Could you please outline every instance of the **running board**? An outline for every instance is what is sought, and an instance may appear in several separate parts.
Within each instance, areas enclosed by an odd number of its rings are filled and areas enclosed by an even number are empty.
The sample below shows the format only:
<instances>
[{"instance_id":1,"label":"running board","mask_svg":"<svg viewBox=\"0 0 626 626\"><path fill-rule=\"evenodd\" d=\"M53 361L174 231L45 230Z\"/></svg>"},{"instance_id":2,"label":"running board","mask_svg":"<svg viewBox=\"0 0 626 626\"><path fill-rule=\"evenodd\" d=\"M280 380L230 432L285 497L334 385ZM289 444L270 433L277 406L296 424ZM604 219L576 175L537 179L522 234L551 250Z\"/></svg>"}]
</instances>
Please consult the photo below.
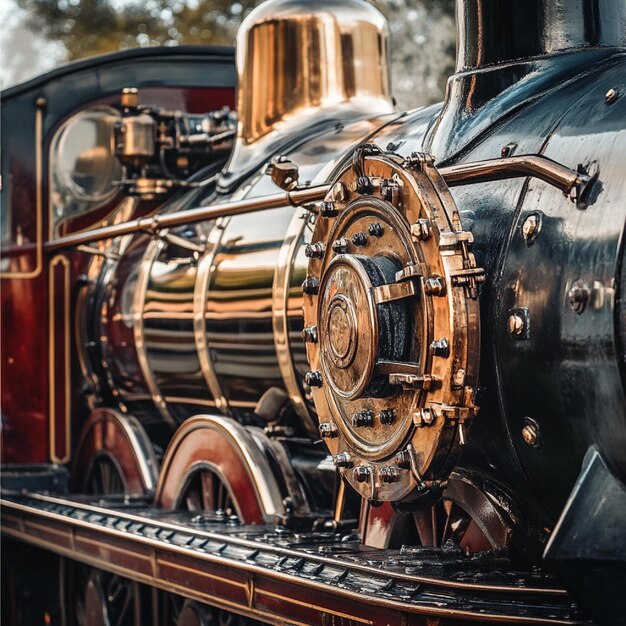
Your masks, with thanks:
<instances>
[{"instance_id":1,"label":"running board","mask_svg":"<svg viewBox=\"0 0 626 626\"><path fill-rule=\"evenodd\" d=\"M507 624L589 624L567 593L547 573L513 572L509 561L502 557L466 556L455 550L420 548L381 551L361 545L355 536L324 533L301 533L271 526L242 526L235 520L184 512L171 513L151 507L147 501L62 497L31 493L3 493L0 500L2 532L9 536L90 565L139 582L270 623L303 626L402 626L435 624L457 624L461 621Z\"/></svg>"}]
</instances>

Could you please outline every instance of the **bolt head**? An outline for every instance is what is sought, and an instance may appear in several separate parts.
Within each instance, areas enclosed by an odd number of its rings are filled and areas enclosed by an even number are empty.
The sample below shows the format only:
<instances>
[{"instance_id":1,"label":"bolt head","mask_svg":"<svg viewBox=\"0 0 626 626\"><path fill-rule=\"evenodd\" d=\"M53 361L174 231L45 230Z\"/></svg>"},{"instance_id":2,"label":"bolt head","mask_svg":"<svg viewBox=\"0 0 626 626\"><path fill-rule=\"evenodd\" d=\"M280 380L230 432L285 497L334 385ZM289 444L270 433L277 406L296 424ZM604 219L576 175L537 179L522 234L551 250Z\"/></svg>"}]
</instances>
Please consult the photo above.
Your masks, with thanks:
<instances>
[{"instance_id":1,"label":"bolt head","mask_svg":"<svg viewBox=\"0 0 626 626\"><path fill-rule=\"evenodd\" d=\"M525 321L520 315L516 314L511 314L508 319L508 328L510 335L519 337L523 335L525 331Z\"/></svg>"},{"instance_id":2,"label":"bolt head","mask_svg":"<svg viewBox=\"0 0 626 626\"><path fill-rule=\"evenodd\" d=\"M338 430L335 424L331 422L324 422L319 425L319 433L322 438L334 438L338 436Z\"/></svg>"},{"instance_id":3,"label":"bolt head","mask_svg":"<svg viewBox=\"0 0 626 626\"><path fill-rule=\"evenodd\" d=\"M338 211L334 202L330 201L325 201L320 204L319 214L323 218L328 218L337 216Z\"/></svg>"},{"instance_id":4,"label":"bolt head","mask_svg":"<svg viewBox=\"0 0 626 626\"><path fill-rule=\"evenodd\" d=\"M323 381L321 371L317 370L318 371L310 371L305 374L304 379L305 383L310 387L322 387Z\"/></svg>"},{"instance_id":5,"label":"bolt head","mask_svg":"<svg viewBox=\"0 0 626 626\"><path fill-rule=\"evenodd\" d=\"M358 466L354 468L353 473L354 480L359 483L366 482L369 480L372 474L372 469L368 466Z\"/></svg>"},{"instance_id":6,"label":"bolt head","mask_svg":"<svg viewBox=\"0 0 626 626\"><path fill-rule=\"evenodd\" d=\"M397 482L400 478L399 472L397 468L389 466L383 466L380 470L379 474L381 479L383 483L388 483L388 484Z\"/></svg>"},{"instance_id":7,"label":"bolt head","mask_svg":"<svg viewBox=\"0 0 626 626\"><path fill-rule=\"evenodd\" d=\"M370 427L373 425L373 421L374 415L372 411L368 410L361 410L354 415L352 419L353 426L361 428L362 427Z\"/></svg>"},{"instance_id":8,"label":"bolt head","mask_svg":"<svg viewBox=\"0 0 626 626\"><path fill-rule=\"evenodd\" d=\"M364 232L358 232L352 236L351 240L354 245L360 247L367 245L368 239Z\"/></svg>"},{"instance_id":9,"label":"bolt head","mask_svg":"<svg viewBox=\"0 0 626 626\"><path fill-rule=\"evenodd\" d=\"M619 95L619 91L615 88L611 88L606 92L605 97L605 102L606 104L610 104L614 102L618 99Z\"/></svg>"},{"instance_id":10,"label":"bolt head","mask_svg":"<svg viewBox=\"0 0 626 626\"><path fill-rule=\"evenodd\" d=\"M318 339L317 326L310 326L304 328L302 332L302 338L305 343L317 343Z\"/></svg>"},{"instance_id":11,"label":"bolt head","mask_svg":"<svg viewBox=\"0 0 626 626\"><path fill-rule=\"evenodd\" d=\"M435 340L432 342L430 347L433 355L438 357L445 358L449 357L450 351L449 341L445 338L441 338L443 339Z\"/></svg>"},{"instance_id":12,"label":"bolt head","mask_svg":"<svg viewBox=\"0 0 626 626\"><path fill-rule=\"evenodd\" d=\"M523 223L522 228L522 234L525 241L527 245L532 245L537 237L540 227L540 218L536 213L532 213L527 217Z\"/></svg>"},{"instance_id":13,"label":"bolt head","mask_svg":"<svg viewBox=\"0 0 626 626\"><path fill-rule=\"evenodd\" d=\"M315 258L320 259L324 256L325 248L325 244L321 242L316 242L318 243L308 244L305 249L305 256L308 258Z\"/></svg>"},{"instance_id":14,"label":"bolt head","mask_svg":"<svg viewBox=\"0 0 626 626\"><path fill-rule=\"evenodd\" d=\"M373 190L373 186L371 181L369 177L358 177L356 185L356 189L357 193L362 194L371 194Z\"/></svg>"},{"instance_id":15,"label":"bolt head","mask_svg":"<svg viewBox=\"0 0 626 626\"><path fill-rule=\"evenodd\" d=\"M382 425L388 425L392 424L395 418L396 412L394 409L383 409L379 414L379 418Z\"/></svg>"},{"instance_id":16,"label":"bolt head","mask_svg":"<svg viewBox=\"0 0 626 626\"><path fill-rule=\"evenodd\" d=\"M577 280L572 285L568 293L568 297L570 305L573 311L579 315L581 315L585 310L590 298L590 291L587 285L581 280Z\"/></svg>"},{"instance_id":17,"label":"bolt head","mask_svg":"<svg viewBox=\"0 0 626 626\"><path fill-rule=\"evenodd\" d=\"M433 277L425 280L424 283L424 291L426 295L433 296L443 296L445 293L445 281L440 277Z\"/></svg>"},{"instance_id":18,"label":"bolt head","mask_svg":"<svg viewBox=\"0 0 626 626\"><path fill-rule=\"evenodd\" d=\"M411 234L413 239L417 241L423 241L427 239L431 236L431 227L429 219L418 219L415 223L411 225Z\"/></svg>"},{"instance_id":19,"label":"bolt head","mask_svg":"<svg viewBox=\"0 0 626 626\"><path fill-rule=\"evenodd\" d=\"M533 446L537 445L538 437L538 432L536 427L530 424L526 424L522 429L522 437L526 444Z\"/></svg>"},{"instance_id":20,"label":"bolt head","mask_svg":"<svg viewBox=\"0 0 626 626\"><path fill-rule=\"evenodd\" d=\"M351 455L347 452L341 452L333 457L333 462L336 467L343 468L348 468L352 466L352 460Z\"/></svg>"},{"instance_id":21,"label":"bolt head","mask_svg":"<svg viewBox=\"0 0 626 626\"><path fill-rule=\"evenodd\" d=\"M333 242L332 247L333 252L340 254L345 254L347 251L349 241L345 237L341 237L341 238Z\"/></svg>"},{"instance_id":22,"label":"bolt head","mask_svg":"<svg viewBox=\"0 0 626 626\"><path fill-rule=\"evenodd\" d=\"M407 470L410 469L410 457L407 451L402 451L397 453L395 457L395 462L398 468Z\"/></svg>"},{"instance_id":23,"label":"bolt head","mask_svg":"<svg viewBox=\"0 0 626 626\"><path fill-rule=\"evenodd\" d=\"M317 278L308 276L302 284L302 289L304 294L309 295L316 295L319 291L319 282Z\"/></svg>"},{"instance_id":24,"label":"bolt head","mask_svg":"<svg viewBox=\"0 0 626 626\"><path fill-rule=\"evenodd\" d=\"M383 228L381 224L377 222L373 223L368 226L368 232L371 236L376 237L381 237L383 234Z\"/></svg>"}]
</instances>

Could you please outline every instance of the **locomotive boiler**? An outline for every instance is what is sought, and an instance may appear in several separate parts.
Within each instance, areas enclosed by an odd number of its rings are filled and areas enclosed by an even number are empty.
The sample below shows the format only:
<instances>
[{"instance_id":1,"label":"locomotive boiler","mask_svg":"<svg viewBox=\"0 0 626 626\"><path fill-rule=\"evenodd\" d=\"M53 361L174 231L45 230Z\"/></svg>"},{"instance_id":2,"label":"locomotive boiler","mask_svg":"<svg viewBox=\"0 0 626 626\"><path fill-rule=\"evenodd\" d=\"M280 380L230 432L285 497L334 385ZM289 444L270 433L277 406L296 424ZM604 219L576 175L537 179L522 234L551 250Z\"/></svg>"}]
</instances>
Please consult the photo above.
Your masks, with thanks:
<instances>
[{"instance_id":1,"label":"locomotive boiler","mask_svg":"<svg viewBox=\"0 0 626 626\"><path fill-rule=\"evenodd\" d=\"M266 0L247 17L239 30L236 55L237 97L228 50L174 51L139 58L113 56L7 93L5 116L23 114L24 102L35 103L34 213L18 212L24 165L12 143L4 145L3 225L9 250L3 255L3 529L8 545L4 578L10 623L145 624L459 624L463 623L622 624L626 619L621 589L626 579L626 449L625 380L626 310L624 306L626 7L621 0L589 2L457 0L457 65L441 104L399 114L395 109L388 60L388 27L382 15L365 1ZM47 318L48 359L37 359L16 330L25 297L33 326ZM46 565L44 575L14 564L25 555ZM62 101L58 84L76 92L72 105ZM40 591L37 575L54 581L47 594ZM103 77L89 88L81 86L96 69ZM46 387L44 415L36 403Z\"/></svg>"}]
</instances>

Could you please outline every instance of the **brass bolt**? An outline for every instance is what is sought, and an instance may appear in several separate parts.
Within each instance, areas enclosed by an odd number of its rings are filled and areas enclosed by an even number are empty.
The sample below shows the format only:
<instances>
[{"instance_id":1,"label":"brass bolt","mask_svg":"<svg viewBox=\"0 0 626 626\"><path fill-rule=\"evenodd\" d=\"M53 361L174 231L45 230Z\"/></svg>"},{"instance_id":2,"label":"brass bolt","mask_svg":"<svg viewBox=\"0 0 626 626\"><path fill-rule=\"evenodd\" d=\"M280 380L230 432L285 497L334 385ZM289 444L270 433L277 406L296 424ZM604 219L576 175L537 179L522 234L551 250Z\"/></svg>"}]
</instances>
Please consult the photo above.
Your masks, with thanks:
<instances>
[{"instance_id":1,"label":"brass bolt","mask_svg":"<svg viewBox=\"0 0 626 626\"><path fill-rule=\"evenodd\" d=\"M540 216L536 213L532 213L524 220L522 227L522 234L526 244L529 246L533 244L539 232L541 223Z\"/></svg>"},{"instance_id":2,"label":"brass bolt","mask_svg":"<svg viewBox=\"0 0 626 626\"><path fill-rule=\"evenodd\" d=\"M522 429L522 436L526 444L532 446L536 446L538 441L539 435L537 428L532 424L526 424Z\"/></svg>"},{"instance_id":3,"label":"brass bolt","mask_svg":"<svg viewBox=\"0 0 626 626\"><path fill-rule=\"evenodd\" d=\"M524 319L520 315L516 314L511 314L508 319L508 329L511 336L515 337L519 337L524 334L526 325Z\"/></svg>"},{"instance_id":4,"label":"brass bolt","mask_svg":"<svg viewBox=\"0 0 626 626\"><path fill-rule=\"evenodd\" d=\"M611 88L606 92L605 97L605 103L607 104L611 104L617 100L619 96L619 92L616 88Z\"/></svg>"},{"instance_id":5,"label":"brass bolt","mask_svg":"<svg viewBox=\"0 0 626 626\"><path fill-rule=\"evenodd\" d=\"M127 108L135 108L138 104L138 90L135 88L123 88L120 101L122 107Z\"/></svg>"}]
</instances>

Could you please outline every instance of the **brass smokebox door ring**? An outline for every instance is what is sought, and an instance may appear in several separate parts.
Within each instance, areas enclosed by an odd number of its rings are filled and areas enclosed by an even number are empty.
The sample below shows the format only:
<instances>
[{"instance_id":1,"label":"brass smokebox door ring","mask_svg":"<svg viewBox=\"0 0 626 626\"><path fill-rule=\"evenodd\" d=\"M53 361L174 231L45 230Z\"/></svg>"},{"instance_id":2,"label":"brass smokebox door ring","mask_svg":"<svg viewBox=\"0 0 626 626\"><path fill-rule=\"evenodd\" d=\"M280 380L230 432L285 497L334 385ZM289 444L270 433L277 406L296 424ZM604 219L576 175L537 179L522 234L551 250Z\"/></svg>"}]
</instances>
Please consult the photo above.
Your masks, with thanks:
<instances>
[{"instance_id":1,"label":"brass smokebox door ring","mask_svg":"<svg viewBox=\"0 0 626 626\"><path fill-rule=\"evenodd\" d=\"M484 279L471 251L472 234L464 231L451 194L429 155L415 155L405 160L369 146L360 150L332 184L324 202L333 205L333 211L319 211L311 241L316 253L309 256L307 280L317 288L305 289L304 306L305 327L317 327L317 341L306 342L307 357L320 385L310 387L325 441L344 477L363 497L380 501L410 500L446 481L464 441L469 420L475 415L474 394L479 362L479 319L477 286ZM332 191L341 188L341 196Z\"/></svg>"}]
</instances>

